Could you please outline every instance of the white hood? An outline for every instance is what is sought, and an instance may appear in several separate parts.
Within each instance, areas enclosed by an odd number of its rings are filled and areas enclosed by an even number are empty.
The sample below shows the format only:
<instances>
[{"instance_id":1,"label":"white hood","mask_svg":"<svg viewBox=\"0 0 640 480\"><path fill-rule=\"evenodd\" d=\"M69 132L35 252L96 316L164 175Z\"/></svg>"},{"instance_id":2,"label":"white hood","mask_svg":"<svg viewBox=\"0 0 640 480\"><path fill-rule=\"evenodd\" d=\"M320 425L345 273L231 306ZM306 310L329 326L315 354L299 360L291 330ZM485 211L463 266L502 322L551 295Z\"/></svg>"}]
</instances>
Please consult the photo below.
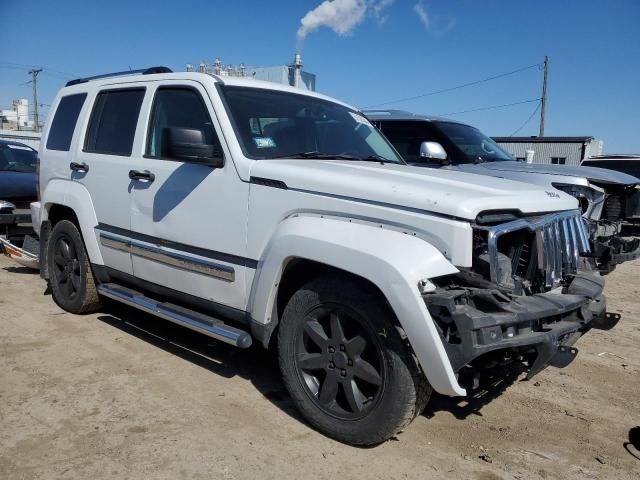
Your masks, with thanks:
<instances>
[{"instance_id":1,"label":"white hood","mask_svg":"<svg viewBox=\"0 0 640 480\"><path fill-rule=\"evenodd\" d=\"M251 176L284 182L289 189L376 203L397 206L472 220L481 212L489 210L518 210L525 214L560 211L579 208L577 200L571 196L557 190L509 180L456 171L436 170L410 166L359 161L278 159L256 161L251 169Z\"/></svg>"}]
</instances>

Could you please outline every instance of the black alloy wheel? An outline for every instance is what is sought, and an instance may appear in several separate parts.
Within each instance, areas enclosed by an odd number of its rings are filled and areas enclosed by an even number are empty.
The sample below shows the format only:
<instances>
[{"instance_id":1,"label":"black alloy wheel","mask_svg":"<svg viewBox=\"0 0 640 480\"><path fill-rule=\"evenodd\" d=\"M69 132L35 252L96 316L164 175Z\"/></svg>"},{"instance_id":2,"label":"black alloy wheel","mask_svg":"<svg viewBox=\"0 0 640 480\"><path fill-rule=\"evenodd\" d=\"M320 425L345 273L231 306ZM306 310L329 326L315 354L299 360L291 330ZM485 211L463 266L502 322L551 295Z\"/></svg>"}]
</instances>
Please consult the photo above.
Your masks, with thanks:
<instances>
[{"instance_id":1,"label":"black alloy wheel","mask_svg":"<svg viewBox=\"0 0 640 480\"><path fill-rule=\"evenodd\" d=\"M296 349L296 363L299 377L311 399L325 412L339 419L350 420L361 418L374 408L380 398L385 382L385 362L381 346L360 315L342 305L323 304L308 313L300 329Z\"/></svg>"},{"instance_id":2,"label":"black alloy wheel","mask_svg":"<svg viewBox=\"0 0 640 480\"><path fill-rule=\"evenodd\" d=\"M72 313L86 313L98 309L101 304L91 266L79 228L74 222L65 219L59 221L53 226L46 245L46 260L49 283L54 301L63 309Z\"/></svg>"},{"instance_id":3,"label":"black alloy wheel","mask_svg":"<svg viewBox=\"0 0 640 480\"><path fill-rule=\"evenodd\" d=\"M56 241L53 252L54 253L53 262L54 266L53 279L57 286L59 292L63 295L66 300L71 300L77 295L80 290L81 279L80 264L80 260L73 242L69 235L62 233Z\"/></svg>"},{"instance_id":4,"label":"black alloy wheel","mask_svg":"<svg viewBox=\"0 0 640 480\"><path fill-rule=\"evenodd\" d=\"M420 369L393 313L378 290L361 279L343 273L329 273L308 280L288 299L278 326L278 357L284 383L296 407L310 424L326 435L351 445L371 446L381 443L404 429L423 409L431 394L430 385Z\"/></svg>"}]
</instances>

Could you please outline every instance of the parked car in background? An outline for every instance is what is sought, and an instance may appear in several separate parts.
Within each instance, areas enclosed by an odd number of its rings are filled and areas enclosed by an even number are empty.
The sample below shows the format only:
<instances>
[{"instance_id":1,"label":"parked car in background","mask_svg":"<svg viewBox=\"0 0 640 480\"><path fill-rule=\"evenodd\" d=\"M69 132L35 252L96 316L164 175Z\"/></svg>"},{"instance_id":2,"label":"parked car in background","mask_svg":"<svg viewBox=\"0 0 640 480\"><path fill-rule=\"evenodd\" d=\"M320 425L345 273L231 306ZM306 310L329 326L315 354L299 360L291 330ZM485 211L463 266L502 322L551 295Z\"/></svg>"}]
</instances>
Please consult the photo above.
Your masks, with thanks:
<instances>
[{"instance_id":1,"label":"parked car in background","mask_svg":"<svg viewBox=\"0 0 640 480\"><path fill-rule=\"evenodd\" d=\"M582 161L581 166L604 168L621 172L640 178L640 155L614 154L604 154L602 155L592 156Z\"/></svg>"},{"instance_id":2,"label":"parked car in background","mask_svg":"<svg viewBox=\"0 0 640 480\"><path fill-rule=\"evenodd\" d=\"M548 187L547 194L552 197L562 191L570 194L579 200L582 213L588 224L591 247L591 259L602 274L610 273L618 264L640 257L640 237L625 237L622 231L624 225L637 219L640 213L637 189L640 179L625 173L599 168L561 165L535 164L518 161L490 138L474 127L454 120L396 110L364 111L364 113L391 142L409 164L436 169L452 170L533 183Z\"/></svg>"},{"instance_id":3,"label":"parked car in background","mask_svg":"<svg viewBox=\"0 0 640 480\"><path fill-rule=\"evenodd\" d=\"M81 313L98 309L103 298L113 299L243 349L255 342L277 351L283 379L296 407L315 428L344 442L366 446L382 442L408 425L422 411L433 389L445 395L465 395L480 370L519 361L532 376L548 366L564 367L576 357L575 341L592 328L609 328L602 278L593 274L582 256L589 251L588 236L576 199L560 191L548 196L545 187L466 173L408 167L389 143L356 108L325 96L269 82L191 72L174 73L162 67L136 72L71 81L55 98L41 143L40 202L33 204L35 226L41 237L41 274L49 280L53 299L68 312Z\"/></svg>"},{"instance_id":4,"label":"parked car in background","mask_svg":"<svg viewBox=\"0 0 640 480\"><path fill-rule=\"evenodd\" d=\"M0 236L17 246L21 246L25 235L32 232L30 209L30 203L36 201L36 179L37 151L30 147L19 142L0 140Z\"/></svg>"},{"instance_id":5,"label":"parked car in background","mask_svg":"<svg viewBox=\"0 0 640 480\"><path fill-rule=\"evenodd\" d=\"M640 155L610 154L594 156L584 160L581 165L587 167L593 167L604 168L621 172L640 178ZM637 186L635 194L631 195L625 203L625 209L624 222L622 230L623 234L640 236L640 186Z\"/></svg>"}]
</instances>

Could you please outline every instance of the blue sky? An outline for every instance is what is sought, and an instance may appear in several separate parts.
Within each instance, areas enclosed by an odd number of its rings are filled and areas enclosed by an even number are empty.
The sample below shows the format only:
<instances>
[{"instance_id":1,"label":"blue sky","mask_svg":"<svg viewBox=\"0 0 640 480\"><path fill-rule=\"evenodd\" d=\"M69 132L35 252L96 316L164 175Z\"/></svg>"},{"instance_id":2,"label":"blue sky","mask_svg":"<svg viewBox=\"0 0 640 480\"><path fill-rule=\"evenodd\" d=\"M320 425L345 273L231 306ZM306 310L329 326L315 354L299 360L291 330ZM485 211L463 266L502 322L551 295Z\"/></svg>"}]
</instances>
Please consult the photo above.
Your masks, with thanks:
<instances>
[{"instance_id":1,"label":"blue sky","mask_svg":"<svg viewBox=\"0 0 640 480\"><path fill-rule=\"evenodd\" d=\"M543 62L544 54L550 57L549 96L546 135L593 135L604 140L606 152L640 152L640 0L557 0L340 0L316 10L321 1L227 1L205 0L160 1L0 0L0 108L7 108L13 98L31 96L25 65L44 66L39 82L39 102L48 104L67 78L153 65L166 65L174 69L184 69L184 63L212 62L217 55L226 63L255 66L289 63L297 47L301 47L306 69L318 76L317 90L361 107L448 88ZM543 73L537 67L471 87L386 106L427 113L444 114L540 98ZM509 135L519 128L537 107L535 102L461 114L452 117L474 124L490 135ZM517 135L537 135L539 117L537 113ZM303 43L297 33L305 35Z\"/></svg>"}]
</instances>

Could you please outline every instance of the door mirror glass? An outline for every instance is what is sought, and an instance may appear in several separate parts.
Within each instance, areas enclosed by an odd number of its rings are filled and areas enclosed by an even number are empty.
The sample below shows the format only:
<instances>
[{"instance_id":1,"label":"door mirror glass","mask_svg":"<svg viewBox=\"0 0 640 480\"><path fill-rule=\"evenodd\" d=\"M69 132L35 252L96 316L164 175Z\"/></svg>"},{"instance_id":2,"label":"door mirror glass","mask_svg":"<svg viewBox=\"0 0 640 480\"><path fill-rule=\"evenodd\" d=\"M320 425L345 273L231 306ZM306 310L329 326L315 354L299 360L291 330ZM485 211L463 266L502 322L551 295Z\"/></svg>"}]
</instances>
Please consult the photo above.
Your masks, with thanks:
<instances>
[{"instance_id":1,"label":"door mirror glass","mask_svg":"<svg viewBox=\"0 0 640 480\"><path fill-rule=\"evenodd\" d=\"M440 143L431 141L422 142L420 146L420 158L426 160L434 160L443 162L447 160L447 154L446 152Z\"/></svg>"},{"instance_id":2,"label":"door mirror glass","mask_svg":"<svg viewBox=\"0 0 640 480\"><path fill-rule=\"evenodd\" d=\"M214 145L206 143L206 136L203 130L197 129L176 127L164 128L164 140L166 147L166 151L169 157L185 161L205 164L217 167L222 166L223 161L221 153Z\"/></svg>"}]
</instances>

